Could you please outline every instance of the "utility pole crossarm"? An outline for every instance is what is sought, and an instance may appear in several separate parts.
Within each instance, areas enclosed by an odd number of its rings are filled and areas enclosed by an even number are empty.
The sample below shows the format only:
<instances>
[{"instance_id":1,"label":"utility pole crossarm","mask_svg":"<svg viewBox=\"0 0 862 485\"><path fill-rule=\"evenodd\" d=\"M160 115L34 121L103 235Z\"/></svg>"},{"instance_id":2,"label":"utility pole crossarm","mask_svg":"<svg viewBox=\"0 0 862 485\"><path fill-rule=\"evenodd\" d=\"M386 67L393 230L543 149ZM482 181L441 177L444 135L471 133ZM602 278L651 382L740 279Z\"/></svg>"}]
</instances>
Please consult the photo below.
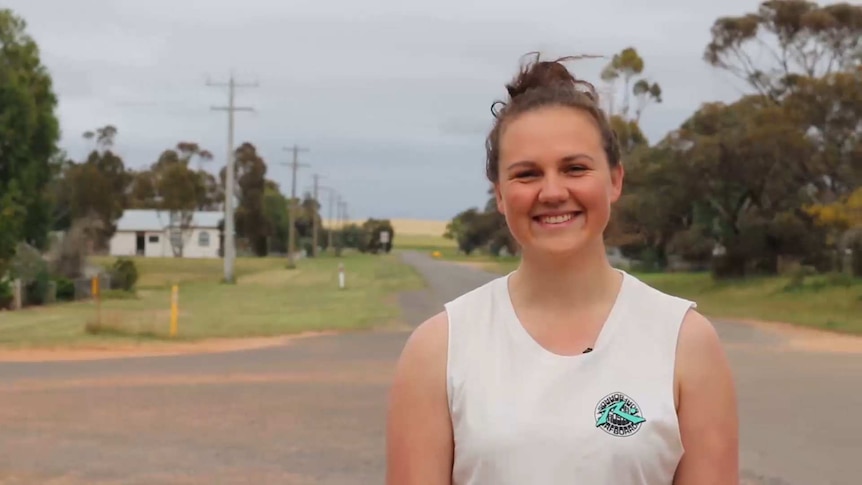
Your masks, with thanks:
<instances>
[{"instance_id":1,"label":"utility pole crossarm","mask_svg":"<svg viewBox=\"0 0 862 485\"><path fill-rule=\"evenodd\" d=\"M233 77L233 73L231 73L231 77L230 81L226 82L214 82L210 79L207 78L206 85L212 87L235 87L233 88L242 87L259 87L259 82L250 82L244 83L236 82Z\"/></svg>"},{"instance_id":2,"label":"utility pole crossarm","mask_svg":"<svg viewBox=\"0 0 862 485\"><path fill-rule=\"evenodd\" d=\"M250 112L254 112L256 109L249 107L240 107L236 106L232 108L230 107L212 106L210 110L217 111L231 111L235 112L239 111Z\"/></svg>"}]
</instances>

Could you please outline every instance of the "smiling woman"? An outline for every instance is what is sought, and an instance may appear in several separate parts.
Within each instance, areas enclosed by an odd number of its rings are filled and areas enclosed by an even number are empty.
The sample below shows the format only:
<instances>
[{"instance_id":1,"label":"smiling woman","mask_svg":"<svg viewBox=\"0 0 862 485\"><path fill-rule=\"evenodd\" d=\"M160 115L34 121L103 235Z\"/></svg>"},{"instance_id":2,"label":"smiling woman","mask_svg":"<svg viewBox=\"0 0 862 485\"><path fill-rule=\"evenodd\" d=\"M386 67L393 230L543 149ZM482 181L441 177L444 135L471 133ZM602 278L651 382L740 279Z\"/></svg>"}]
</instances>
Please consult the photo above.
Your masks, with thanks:
<instances>
[{"instance_id":1,"label":"smiling woman","mask_svg":"<svg viewBox=\"0 0 862 485\"><path fill-rule=\"evenodd\" d=\"M735 393L729 367L711 323L695 311L695 302L660 292L609 264L603 238L613 206L622 192L624 171L615 135L590 83L574 78L561 61L540 61L537 56L506 86L509 95L487 140L487 176L493 187L497 206L523 253L519 268L447 303L444 310L418 327L405 345L393 380L387 426L388 484L430 484L479 485L593 483L674 485L738 483L738 438Z\"/></svg>"}]
</instances>

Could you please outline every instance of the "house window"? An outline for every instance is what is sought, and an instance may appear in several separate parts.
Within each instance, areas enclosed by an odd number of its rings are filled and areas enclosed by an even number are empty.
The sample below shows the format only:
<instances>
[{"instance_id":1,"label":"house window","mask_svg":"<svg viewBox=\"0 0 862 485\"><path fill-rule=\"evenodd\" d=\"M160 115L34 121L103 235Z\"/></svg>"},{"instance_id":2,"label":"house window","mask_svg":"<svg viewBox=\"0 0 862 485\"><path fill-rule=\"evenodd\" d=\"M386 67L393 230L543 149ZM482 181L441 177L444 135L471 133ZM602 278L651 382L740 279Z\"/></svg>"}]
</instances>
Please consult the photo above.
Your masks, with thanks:
<instances>
[{"instance_id":1,"label":"house window","mask_svg":"<svg viewBox=\"0 0 862 485\"><path fill-rule=\"evenodd\" d=\"M210 243L210 236L208 232L204 231L203 231L199 233L198 244L201 247L208 247Z\"/></svg>"},{"instance_id":2,"label":"house window","mask_svg":"<svg viewBox=\"0 0 862 485\"><path fill-rule=\"evenodd\" d=\"M151 243L158 243L159 241L159 236L157 235L150 235L148 239L148 242Z\"/></svg>"}]
</instances>

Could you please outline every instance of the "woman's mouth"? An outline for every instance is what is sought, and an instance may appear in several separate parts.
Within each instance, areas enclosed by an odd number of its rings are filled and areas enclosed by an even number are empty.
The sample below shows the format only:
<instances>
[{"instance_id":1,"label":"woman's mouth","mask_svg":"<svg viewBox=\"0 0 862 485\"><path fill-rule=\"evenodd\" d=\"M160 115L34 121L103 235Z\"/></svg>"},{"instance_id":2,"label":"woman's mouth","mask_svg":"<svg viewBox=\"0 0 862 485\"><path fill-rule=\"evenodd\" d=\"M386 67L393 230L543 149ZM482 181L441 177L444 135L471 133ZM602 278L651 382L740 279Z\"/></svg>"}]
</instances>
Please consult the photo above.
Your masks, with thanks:
<instances>
[{"instance_id":1,"label":"woman's mouth","mask_svg":"<svg viewBox=\"0 0 862 485\"><path fill-rule=\"evenodd\" d=\"M561 226L572 222L577 217L581 215L582 211L575 211L571 212L537 216L532 219L544 226Z\"/></svg>"}]
</instances>

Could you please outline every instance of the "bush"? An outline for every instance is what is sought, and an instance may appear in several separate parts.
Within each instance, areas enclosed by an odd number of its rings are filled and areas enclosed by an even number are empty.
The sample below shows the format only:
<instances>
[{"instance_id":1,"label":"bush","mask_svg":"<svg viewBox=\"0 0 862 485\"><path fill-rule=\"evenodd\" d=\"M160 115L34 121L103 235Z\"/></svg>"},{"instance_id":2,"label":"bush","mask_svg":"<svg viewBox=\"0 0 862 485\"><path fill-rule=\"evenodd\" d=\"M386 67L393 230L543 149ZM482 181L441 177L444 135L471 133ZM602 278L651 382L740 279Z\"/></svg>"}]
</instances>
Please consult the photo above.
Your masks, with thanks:
<instances>
[{"instance_id":1,"label":"bush","mask_svg":"<svg viewBox=\"0 0 862 485\"><path fill-rule=\"evenodd\" d=\"M58 301L73 301L75 298L75 284L71 279L63 277L59 277L55 279L56 285L56 297Z\"/></svg>"},{"instance_id":2,"label":"bush","mask_svg":"<svg viewBox=\"0 0 862 485\"><path fill-rule=\"evenodd\" d=\"M25 299L28 305L43 305L46 301L51 278L46 265L45 267L38 272L33 280L26 285L25 290Z\"/></svg>"},{"instance_id":3,"label":"bush","mask_svg":"<svg viewBox=\"0 0 862 485\"><path fill-rule=\"evenodd\" d=\"M10 273L13 279L20 279L22 286L22 299L24 305L40 305L45 303L50 279L50 273L48 264L37 249L25 243L19 243L14 257L11 262Z\"/></svg>"},{"instance_id":4,"label":"bush","mask_svg":"<svg viewBox=\"0 0 862 485\"><path fill-rule=\"evenodd\" d=\"M25 243L20 243L17 247L15 255L11 262L10 268L10 272L13 279L20 279L25 287L36 281L41 273L47 272L48 268L48 264L42 257L41 253L35 248Z\"/></svg>"},{"instance_id":5,"label":"bush","mask_svg":"<svg viewBox=\"0 0 862 485\"><path fill-rule=\"evenodd\" d=\"M13 298L13 293L11 281L0 279L0 309L5 309L9 308L12 302Z\"/></svg>"},{"instance_id":6,"label":"bush","mask_svg":"<svg viewBox=\"0 0 862 485\"><path fill-rule=\"evenodd\" d=\"M647 246L634 255L634 260L630 267L631 271L642 273L651 273L662 272L666 263L658 249L651 246Z\"/></svg>"},{"instance_id":7,"label":"bush","mask_svg":"<svg viewBox=\"0 0 862 485\"><path fill-rule=\"evenodd\" d=\"M827 286L834 286L849 287L853 286L855 282L852 276L846 273L842 272L831 272L826 275L825 282Z\"/></svg>"},{"instance_id":8,"label":"bush","mask_svg":"<svg viewBox=\"0 0 862 485\"><path fill-rule=\"evenodd\" d=\"M311 257L313 254L313 239L310 237L301 237L297 242L297 247L303 249L307 257Z\"/></svg>"},{"instance_id":9,"label":"bush","mask_svg":"<svg viewBox=\"0 0 862 485\"><path fill-rule=\"evenodd\" d=\"M110 273L111 279L111 286L126 291L131 291L133 290L138 279L138 272L134 261L128 258L118 258L115 262Z\"/></svg>"},{"instance_id":10,"label":"bush","mask_svg":"<svg viewBox=\"0 0 862 485\"><path fill-rule=\"evenodd\" d=\"M802 289L805 285L806 279L817 274L816 269L807 265L802 265L790 272L790 279L784 287L784 291L788 291L788 292Z\"/></svg>"},{"instance_id":11,"label":"bush","mask_svg":"<svg viewBox=\"0 0 862 485\"><path fill-rule=\"evenodd\" d=\"M851 267L851 274L856 277L862 277L862 236L859 236L852 246Z\"/></svg>"}]
</instances>

